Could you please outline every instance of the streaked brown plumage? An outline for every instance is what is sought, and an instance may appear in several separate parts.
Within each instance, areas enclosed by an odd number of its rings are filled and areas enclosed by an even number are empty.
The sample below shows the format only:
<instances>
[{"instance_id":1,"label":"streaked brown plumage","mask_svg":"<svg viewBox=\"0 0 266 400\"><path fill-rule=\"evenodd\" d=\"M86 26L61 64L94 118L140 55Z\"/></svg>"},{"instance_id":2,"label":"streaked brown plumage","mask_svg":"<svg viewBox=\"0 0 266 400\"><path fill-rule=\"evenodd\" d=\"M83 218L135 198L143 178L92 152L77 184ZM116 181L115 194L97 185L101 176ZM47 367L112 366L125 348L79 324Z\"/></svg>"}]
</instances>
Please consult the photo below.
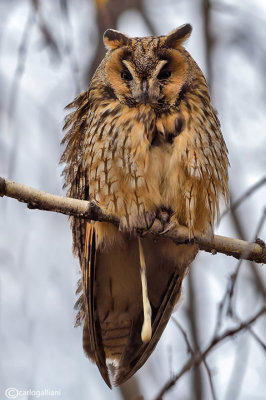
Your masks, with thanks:
<instances>
[{"instance_id":1,"label":"streaked brown plumage","mask_svg":"<svg viewBox=\"0 0 266 400\"><path fill-rule=\"evenodd\" d=\"M65 186L69 186L68 196L94 201L106 212L121 219L119 229L108 223L92 222L79 218L72 218L73 242L74 253L79 257L82 275L78 291L82 293L78 303L77 325L84 320L83 337L84 350L97 365L106 383L110 386L107 364L111 361L115 366L114 384L120 385L140 368L154 349L168 321L180 294L182 281L188 267L196 255L198 246L191 244L176 245L169 240L162 238L155 244L152 239L141 239L146 260L148 295L152 311L152 335L149 342L141 342L141 331L143 319L142 288L139 275L140 262L136 228L148 230L156 216L160 217L162 211L168 215L171 221L188 227L192 239L195 230L211 234L215 218L219 213L219 196L228 197L227 150L216 114L211 104L208 88L202 72L182 44L189 36L192 29L190 25L183 25L167 36L132 38L113 30L106 31L104 39L108 52L96 72L87 91L82 93L67 107L75 109L66 119L65 128L69 129L63 141L66 146L61 161L66 163L65 174Z\"/></svg>"}]
</instances>

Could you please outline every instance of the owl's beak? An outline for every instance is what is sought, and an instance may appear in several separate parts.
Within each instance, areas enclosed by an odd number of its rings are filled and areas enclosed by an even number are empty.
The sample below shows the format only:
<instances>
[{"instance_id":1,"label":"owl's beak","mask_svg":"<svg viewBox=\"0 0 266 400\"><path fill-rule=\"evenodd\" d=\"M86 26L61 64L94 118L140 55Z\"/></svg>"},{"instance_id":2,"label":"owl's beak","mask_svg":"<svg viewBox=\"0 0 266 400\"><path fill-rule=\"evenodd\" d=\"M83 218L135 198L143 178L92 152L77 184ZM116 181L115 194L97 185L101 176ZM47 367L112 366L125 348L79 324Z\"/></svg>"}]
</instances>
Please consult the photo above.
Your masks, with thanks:
<instances>
[{"instance_id":1,"label":"owl's beak","mask_svg":"<svg viewBox=\"0 0 266 400\"><path fill-rule=\"evenodd\" d=\"M149 87L148 82L145 78L142 82L142 86L141 101L146 105L149 99L149 95L148 90Z\"/></svg>"}]
</instances>

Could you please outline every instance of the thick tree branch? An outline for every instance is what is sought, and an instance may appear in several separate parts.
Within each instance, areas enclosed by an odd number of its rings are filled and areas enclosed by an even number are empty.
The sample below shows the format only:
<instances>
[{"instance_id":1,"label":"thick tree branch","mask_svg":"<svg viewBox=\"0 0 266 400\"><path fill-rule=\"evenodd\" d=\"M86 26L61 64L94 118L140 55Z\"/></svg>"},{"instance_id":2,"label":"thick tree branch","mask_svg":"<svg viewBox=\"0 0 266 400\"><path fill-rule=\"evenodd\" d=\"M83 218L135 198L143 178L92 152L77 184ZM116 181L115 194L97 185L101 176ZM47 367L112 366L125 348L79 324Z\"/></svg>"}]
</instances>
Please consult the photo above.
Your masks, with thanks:
<instances>
[{"instance_id":1,"label":"thick tree branch","mask_svg":"<svg viewBox=\"0 0 266 400\"><path fill-rule=\"evenodd\" d=\"M95 203L76 199L69 198L51 194L37 190L28 186L16 183L4 178L0 178L0 196L5 196L17 199L19 201L27 204L28 208L50 211L95 220L109 222L118 226L119 224L117 217L104 213ZM258 240L256 244L228 237L216 235L212 238L196 232L193 240L198 244L200 249L214 254L218 252L240 259L251 260L260 263L266 263L266 248L265 244L262 240ZM178 226L163 234L164 236L178 243L188 243L188 229L184 226ZM162 230L162 226L159 220L156 220L149 232L152 235L157 236Z\"/></svg>"}]
</instances>

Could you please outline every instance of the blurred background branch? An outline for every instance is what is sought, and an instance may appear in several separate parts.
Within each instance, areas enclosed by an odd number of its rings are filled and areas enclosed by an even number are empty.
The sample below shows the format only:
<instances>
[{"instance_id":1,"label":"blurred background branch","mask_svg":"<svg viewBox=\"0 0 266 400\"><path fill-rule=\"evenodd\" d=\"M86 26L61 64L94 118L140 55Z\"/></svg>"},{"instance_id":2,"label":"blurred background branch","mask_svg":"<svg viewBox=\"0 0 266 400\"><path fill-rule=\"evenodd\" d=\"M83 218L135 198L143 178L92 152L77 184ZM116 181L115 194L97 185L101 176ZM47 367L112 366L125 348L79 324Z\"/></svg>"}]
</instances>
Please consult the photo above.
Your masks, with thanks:
<instances>
[{"instance_id":1,"label":"blurred background branch","mask_svg":"<svg viewBox=\"0 0 266 400\"><path fill-rule=\"evenodd\" d=\"M167 382L159 393L154 400L162 400L164 395L169 391L186 372L190 369L199 365L214 348L226 339L234 336L247 329L254 323L263 315L266 313L266 308L263 308L251 318L247 321L243 322L236 327L214 336L205 350L199 351L194 355L190 359L183 367L180 372Z\"/></svg>"}]
</instances>

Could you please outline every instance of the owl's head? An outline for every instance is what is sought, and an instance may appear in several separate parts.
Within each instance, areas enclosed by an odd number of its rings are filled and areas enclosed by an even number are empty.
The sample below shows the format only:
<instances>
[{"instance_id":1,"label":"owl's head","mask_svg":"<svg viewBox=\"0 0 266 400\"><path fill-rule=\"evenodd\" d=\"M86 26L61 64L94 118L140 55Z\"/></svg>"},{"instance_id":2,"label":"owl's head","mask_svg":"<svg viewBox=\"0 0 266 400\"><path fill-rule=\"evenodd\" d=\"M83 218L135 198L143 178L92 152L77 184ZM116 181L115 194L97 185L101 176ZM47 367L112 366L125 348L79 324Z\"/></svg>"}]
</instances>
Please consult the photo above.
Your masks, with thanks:
<instances>
[{"instance_id":1,"label":"owl's head","mask_svg":"<svg viewBox=\"0 0 266 400\"><path fill-rule=\"evenodd\" d=\"M185 24L175 30L168 35L163 36L136 38L130 38L126 35L116 30L108 29L104 34L104 41L105 45L109 51L105 64L105 81L113 90L117 98L122 102L132 105L136 105L140 103L149 104L173 104L176 100L179 93L187 82L189 74L189 69L188 56L181 44L190 36L192 29L191 25Z\"/></svg>"}]
</instances>

